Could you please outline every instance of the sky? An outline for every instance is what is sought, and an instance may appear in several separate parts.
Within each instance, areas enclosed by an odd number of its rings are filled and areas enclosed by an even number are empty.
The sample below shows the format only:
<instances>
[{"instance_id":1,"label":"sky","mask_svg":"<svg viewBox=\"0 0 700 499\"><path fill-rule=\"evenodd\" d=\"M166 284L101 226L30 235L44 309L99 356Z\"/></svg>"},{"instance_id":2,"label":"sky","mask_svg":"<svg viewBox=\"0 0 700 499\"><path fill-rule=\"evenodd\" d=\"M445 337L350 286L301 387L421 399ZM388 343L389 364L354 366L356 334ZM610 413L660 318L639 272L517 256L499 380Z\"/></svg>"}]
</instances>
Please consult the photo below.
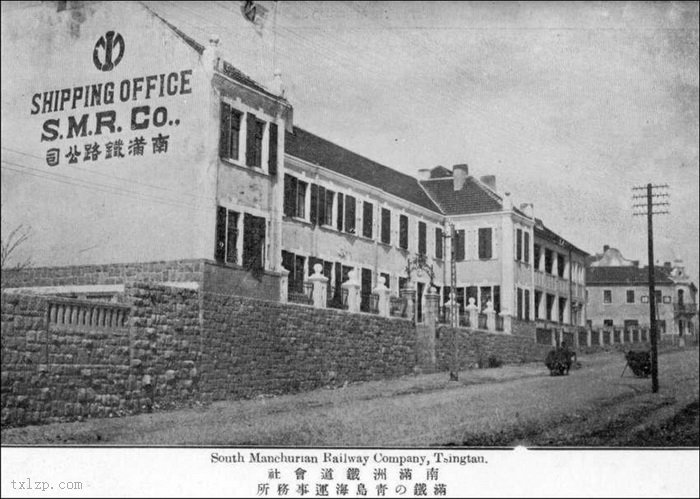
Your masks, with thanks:
<instances>
[{"instance_id":1,"label":"sky","mask_svg":"<svg viewBox=\"0 0 700 499\"><path fill-rule=\"evenodd\" d=\"M589 253L601 252L606 244L620 249L626 258L647 262L646 217L633 216L633 187L650 183L669 185L669 213L654 218L655 252L657 263L682 258L693 281L700 283L699 214L698 3L674 2L257 2L268 10L260 27L243 18L239 1L201 2L148 1L145 5L203 44L216 33L224 59L263 84L271 84L275 69L281 70L287 98L294 107L294 124L406 174L417 175L419 169L467 163L473 176L495 175L499 193L510 192L515 204L534 203L535 215L554 231Z\"/></svg>"},{"instance_id":2,"label":"sky","mask_svg":"<svg viewBox=\"0 0 700 499\"><path fill-rule=\"evenodd\" d=\"M415 176L419 169L467 163L473 176L496 175L499 192L510 192L516 204L533 202L536 216L552 229L589 253L601 252L604 244L619 248L626 257L647 262L646 217L634 216L632 187L648 183L669 185L669 214L654 218L655 252L657 263L681 258L694 281L699 281L698 34L698 3L586 2L499 3L487 2L280 2L259 2L268 9L260 30L242 17L239 2L149 2L145 4L201 42L217 33L224 58L260 82L270 84L275 69L281 70L287 97L294 107L294 124L398 170Z\"/></svg>"}]
</instances>

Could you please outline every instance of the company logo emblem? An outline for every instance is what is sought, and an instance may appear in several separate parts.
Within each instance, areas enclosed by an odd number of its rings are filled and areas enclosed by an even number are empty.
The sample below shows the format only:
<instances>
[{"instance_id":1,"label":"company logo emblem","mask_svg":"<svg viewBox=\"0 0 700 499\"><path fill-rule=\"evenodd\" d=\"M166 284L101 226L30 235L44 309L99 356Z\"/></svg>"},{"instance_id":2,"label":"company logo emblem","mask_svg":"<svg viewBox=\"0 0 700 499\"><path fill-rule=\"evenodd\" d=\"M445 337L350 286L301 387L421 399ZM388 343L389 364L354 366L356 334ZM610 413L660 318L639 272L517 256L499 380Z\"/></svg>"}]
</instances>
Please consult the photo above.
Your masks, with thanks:
<instances>
[{"instance_id":1,"label":"company logo emblem","mask_svg":"<svg viewBox=\"0 0 700 499\"><path fill-rule=\"evenodd\" d=\"M105 35L100 38L95 45L93 53L93 62L96 68L102 71L110 71L118 65L124 55L125 49L125 43L122 35L113 31L108 31Z\"/></svg>"}]
</instances>

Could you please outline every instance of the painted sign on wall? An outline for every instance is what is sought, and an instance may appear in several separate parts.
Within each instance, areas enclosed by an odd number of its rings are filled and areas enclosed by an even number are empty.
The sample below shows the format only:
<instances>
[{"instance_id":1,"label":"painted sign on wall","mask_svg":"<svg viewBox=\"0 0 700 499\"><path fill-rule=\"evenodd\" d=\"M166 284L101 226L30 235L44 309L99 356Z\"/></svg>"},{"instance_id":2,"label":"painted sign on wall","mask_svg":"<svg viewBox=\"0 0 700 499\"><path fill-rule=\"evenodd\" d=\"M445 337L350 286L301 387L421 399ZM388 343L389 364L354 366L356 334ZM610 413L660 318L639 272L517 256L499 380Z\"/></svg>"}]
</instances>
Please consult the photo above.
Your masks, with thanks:
<instances>
[{"instance_id":1,"label":"painted sign on wall","mask_svg":"<svg viewBox=\"0 0 700 499\"><path fill-rule=\"evenodd\" d=\"M68 116L48 118L43 122L39 141L52 143L59 141L91 137L95 138L81 144L71 144L62 150L58 145L46 150L46 163L50 166L58 166L63 158L68 164L103 159L117 159L129 156L142 156L146 153L159 154L167 153L170 136L164 127L176 127L180 125L180 118L170 114L166 105L144 105L144 101L191 94L192 69L140 76L114 81L96 83L35 93L31 100L30 115L41 115L65 112L72 112ZM109 31L98 39L93 50L92 61L96 68L105 72L112 71L121 61L127 49L122 34ZM133 102L139 104L133 106L127 116L118 116L116 109L102 109L119 102L124 103ZM144 134L130 138L125 144L124 138L115 138L111 135L122 133L126 129L133 131L143 130ZM152 128L159 133L147 137L145 131ZM99 108L94 111L80 112L92 108Z\"/></svg>"}]
</instances>

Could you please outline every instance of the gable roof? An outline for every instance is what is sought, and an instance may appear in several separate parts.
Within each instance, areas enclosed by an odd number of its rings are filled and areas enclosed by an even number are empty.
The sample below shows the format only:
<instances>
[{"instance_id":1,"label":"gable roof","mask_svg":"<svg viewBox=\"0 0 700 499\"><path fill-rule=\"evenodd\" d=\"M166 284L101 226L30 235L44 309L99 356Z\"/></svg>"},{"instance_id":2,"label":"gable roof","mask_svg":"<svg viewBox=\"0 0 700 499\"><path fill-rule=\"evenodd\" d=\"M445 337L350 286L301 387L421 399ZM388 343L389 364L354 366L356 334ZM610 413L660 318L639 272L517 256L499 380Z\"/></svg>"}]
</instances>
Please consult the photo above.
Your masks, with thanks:
<instances>
[{"instance_id":1,"label":"gable roof","mask_svg":"<svg viewBox=\"0 0 700 499\"><path fill-rule=\"evenodd\" d=\"M437 204L445 215L458 215L502 211L502 203L498 201L495 195L473 177L469 176L462 187L458 192L453 189L453 177L439 178L421 181L420 184Z\"/></svg>"},{"instance_id":2,"label":"gable roof","mask_svg":"<svg viewBox=\"0 0 700 499\"><path fill-rule=\"evenodd\" d=\"M369 159L295 126L292 133L287 132L285 139L285 154L298 158L377 188L427 209L440 214L440 210L421 187L416 178L400 172Z\"/></svg>"},{"instance_id":3,"label":"gable roof","mask_svg":"<svg viewBox=\"0 0 700 499\"><path fill-rule=\"evenodd\" d=\"M222 59L219 71L226 76L269 97L279 100L287 100L271 92L228 62ZM201 44L152 10L148 6L144 5L148 12L161 21L189 46L201 55L204 51L205 46Z\"/></svg>"},{"instance_id":4,"label":"gable roof","mask_svg":"<svg viewBox=\"0 0 700 499\"><path fill-rule=\"evenodd\" d=\"M648 267L614 266L612 267L588 267L586 270L586 284L591 286L612 285L648 285ZM674 281L668 276L668 272L662 267L655 267L655 272L654 277L656 285L667 285L674 284Z\"/></svg>"}]
</instances>

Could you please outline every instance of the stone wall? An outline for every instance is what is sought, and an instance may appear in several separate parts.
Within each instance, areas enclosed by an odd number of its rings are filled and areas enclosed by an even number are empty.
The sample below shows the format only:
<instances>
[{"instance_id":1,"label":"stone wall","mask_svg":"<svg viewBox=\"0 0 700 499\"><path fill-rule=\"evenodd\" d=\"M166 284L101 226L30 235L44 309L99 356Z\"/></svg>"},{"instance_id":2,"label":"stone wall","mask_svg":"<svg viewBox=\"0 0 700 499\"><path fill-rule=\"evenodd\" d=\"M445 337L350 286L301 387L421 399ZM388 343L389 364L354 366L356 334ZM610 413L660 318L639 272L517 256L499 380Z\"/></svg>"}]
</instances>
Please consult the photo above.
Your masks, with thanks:
<instances>
[{"instance_id":1,"label":"stone wall","mask_svg":"<svg viewBox=\"0 0 700 499\"><path fill-rule=\"evenodd\" d=\"M127 306L90 301L15 294L2 294L2 424L26 424L93 417L110 417L185 404L196 399L198 373L195 366L201 345L199 334L199 294L190 290L138 284L127 287L124 299L131 304Z\"/></svg>"},{"instance_id":2,"label":"stone wall","mask_svg":"<svg viewBox=\"0 0 700 499\"><path fill-rule=\"evenodd\" d=\"M533 337L492 333L478 330L470 330L461 328L455 329L442 326L437 329L436 347L437 369L442 370L449 369L453 356L454 344L453 333L457 332L457 346L459 354L460 369L482 367L488 364L489 356L503 363L510 364L538 361L542 361L551 347L537 344Z\"/></svg>"},{"instance_id":3,"label":"stone wall","mask_svg":"<svg viewBox=\"0 0 700 499\"><path fill-rule=\"evenodd\" d=\"M2 270L2 288L50 286L83 285L108 285L121 284L139 281L166 282L202 282L205 260L180 260L172 261L76 266L27 268L19 270L14 269Z\"/></svg>"},{"instance_id":4,"label":"stone wall","mask_svg":"<svg viewBox=\"0 0 700 499\"><path fill-rule=\"evenodd\" d=\"M249 397L260 394L288 393L330 385L341 385L346 382L374 380L399 376L410 373L416 364L415 343L415 328L409 321L327 309L317 309L307 306L267 302L234 296L205 293L203 299L204 346L201 363L202 371L201 387L214 399Z\"/></svg>"}]
</instances>

